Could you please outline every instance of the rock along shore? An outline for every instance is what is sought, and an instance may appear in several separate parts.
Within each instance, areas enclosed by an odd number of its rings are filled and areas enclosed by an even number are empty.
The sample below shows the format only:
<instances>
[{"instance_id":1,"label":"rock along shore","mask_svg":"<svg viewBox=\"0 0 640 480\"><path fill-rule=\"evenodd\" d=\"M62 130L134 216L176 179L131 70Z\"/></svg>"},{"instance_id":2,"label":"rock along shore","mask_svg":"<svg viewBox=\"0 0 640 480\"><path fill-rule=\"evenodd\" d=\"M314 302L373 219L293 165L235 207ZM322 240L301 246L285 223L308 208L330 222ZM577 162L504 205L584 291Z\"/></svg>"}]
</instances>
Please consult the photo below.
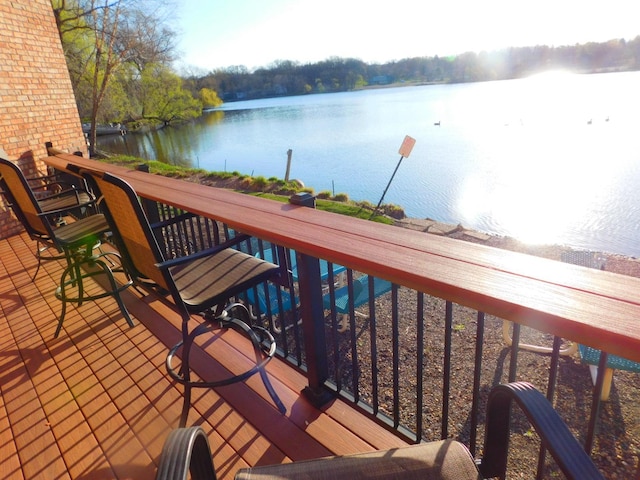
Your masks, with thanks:
<instances>
[{"instance_id":1,"label":"rock along shore","mask_svg":"<svg viewBox=\"0 0 640 480\"><path fill-rule=\"evenodd\" d=\"M405 218L394 222L396 226L423 232L482 244L496 248L500 248L559 261L563 252L573 250L571 247L560 245L533 245L524 243L512 238L488 234L468 229L459 224L455 225L428 219ZM631 276L640 277L640 260L636 258L607 252L600 252L605 259L605 270Z\"/></svg>"}]
</instances>

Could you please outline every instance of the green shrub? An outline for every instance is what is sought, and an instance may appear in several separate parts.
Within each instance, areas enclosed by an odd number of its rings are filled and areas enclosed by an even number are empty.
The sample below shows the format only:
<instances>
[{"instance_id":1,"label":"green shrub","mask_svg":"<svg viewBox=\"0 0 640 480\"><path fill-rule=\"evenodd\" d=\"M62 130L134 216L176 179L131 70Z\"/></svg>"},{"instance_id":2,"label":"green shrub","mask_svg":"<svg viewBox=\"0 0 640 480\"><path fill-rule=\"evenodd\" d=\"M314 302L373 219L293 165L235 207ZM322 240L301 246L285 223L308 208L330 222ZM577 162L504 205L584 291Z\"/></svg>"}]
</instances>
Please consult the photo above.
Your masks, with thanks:
<instances>
[{"instance_id":1,"label":"green shrub","mask_svg":"<svg viewBox=\"0 0 640 480\"><path fill-rule=\"evenodd\" d=\"M384 213L392 218L398 219L402 219L406 216L404 211L402 207L396 205L390 204L385 204L387 205L383 205L383 211Z\"/></svg>"},{"instance_id":2,"label":"green shrub","mask_svg":"<svg viewBox=\"0 0 640 480\"><path fill-rule=\"evenodd\" d=\"M317 198L322 199L330 199L331 197L331 192L327 190L323 190L325 191L322 191L317 194Z\"/></svg>"},{"instance_id":3,"label":"green shrub","mask_svg":"<svg viewBox=\"0 0 640 480\"><path fill-rule=\"evenodd\" d=\"M232 173L226 172L214 172L206 171L202 174L202 178L206 180L224 180L232 178L236 178L237 176Z\"/></svg>"},{"instance_id":4,"label":"green shrub","mask_svg":"<svg viewBox=\"0 0 640 480\"><path fill-rule=\"evenodd\" d=\"M333 198L334 201L341 202L348 202L349 200L349 196L345 193L338 193L340 194L336 194Z\"/></svg>"},{"instance_id":5,"label":"green shrub","mask_svg":"<svg viewBox=\"0 0 640 480\"><path fill-rule=\"evenodd\" d=\"M263 176L257 176L252 179L252 184L254 188L262 190L263 189L268 185L268 180Z\"/></svg>"}]
</instances>

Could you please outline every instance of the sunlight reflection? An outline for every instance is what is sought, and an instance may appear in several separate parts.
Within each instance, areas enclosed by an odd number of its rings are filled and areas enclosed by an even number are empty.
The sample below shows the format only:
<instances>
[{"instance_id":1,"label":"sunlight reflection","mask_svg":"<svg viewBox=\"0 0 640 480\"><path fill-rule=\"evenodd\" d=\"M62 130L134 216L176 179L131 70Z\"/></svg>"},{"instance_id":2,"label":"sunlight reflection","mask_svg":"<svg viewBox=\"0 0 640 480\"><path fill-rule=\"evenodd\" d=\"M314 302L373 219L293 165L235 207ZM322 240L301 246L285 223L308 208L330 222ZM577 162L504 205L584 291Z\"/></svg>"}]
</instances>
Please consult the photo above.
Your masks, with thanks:
<instances>
[{"instance_id":1,"label":"sunlight reflection","mask_svg":"<svg viewBox=\"0 0 640 480\"><path fill-rule=\"evenodd\" d=\"M601 229L602 210L613 190L620 187L620 178L629 167L628 162L621 162L616 159L629 154L618 151L620 129L614 129L603 120L604 110L590 101L589 88L578 75L567 71L550 71L527 78L527 85L518 95L521 101L513 110L512 119L521 114L520 128L510 128L478 131L479 142L493 155L471 166L478 166L478 172L466 172L457 206L461 219L473 225L483 225L487 231L516 238L524 242L534 244L562 244L570 241L573 230Z\"/></svg>"},{"instance_id":2,"label":"sunlight reflection","mask_svg":"<svg viewBox=\"0 0 640 480\"><path fill-rule=\"evenodd\" d=\"M555 69L553 70L549 70L531 75L527 77L526 76L527 80L532 81L548 83L554 85L559 81L561 81L574 74L572 71L564 69Z\"/></svg>"},{"instance_id":3,"label":"sunlight reflection","mask_svg":"<svg viewBox=\"0 0 640 480\"><path fill-rule=\"evenodd\" d=\"M614 188L611 175L599 175L594 169L577 167L570 158L563 164L545 162L543 157L533 163L524 158L496 167L492 181L487 183L486 176L478 175L469 177L463 186L458 207L466 223L486 223L489 231L516 238L526 243L537 244L563 244L576 227L592 224L597 217L594 212L602 196L606 196L610 188Z\"/></svg>"}]
</instances>

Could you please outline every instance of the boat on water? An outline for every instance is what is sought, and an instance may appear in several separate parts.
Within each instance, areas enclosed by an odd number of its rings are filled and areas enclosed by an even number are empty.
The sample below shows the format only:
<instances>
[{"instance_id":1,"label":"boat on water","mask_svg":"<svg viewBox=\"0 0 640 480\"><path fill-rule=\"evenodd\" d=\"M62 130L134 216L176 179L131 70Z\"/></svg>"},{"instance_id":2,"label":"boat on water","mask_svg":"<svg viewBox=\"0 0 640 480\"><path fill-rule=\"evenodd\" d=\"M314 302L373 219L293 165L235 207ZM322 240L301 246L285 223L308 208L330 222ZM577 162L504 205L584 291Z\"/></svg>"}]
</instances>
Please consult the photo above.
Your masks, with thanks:
<instances>
[{"instance_id":1,"label":"boat on water","mask_svg":"<svg viewBox=\"0 0 640 480\"><path fill-rule=\"evenodd\" d=\"M124 135L128 132L125 126L119 123L116 124L100 125L96 125L96 135L100 136L107 135ZM89 134L90 132L91 126L90 122L82 124L82 129L85 134Z\"/></svg>"}]
</instances>

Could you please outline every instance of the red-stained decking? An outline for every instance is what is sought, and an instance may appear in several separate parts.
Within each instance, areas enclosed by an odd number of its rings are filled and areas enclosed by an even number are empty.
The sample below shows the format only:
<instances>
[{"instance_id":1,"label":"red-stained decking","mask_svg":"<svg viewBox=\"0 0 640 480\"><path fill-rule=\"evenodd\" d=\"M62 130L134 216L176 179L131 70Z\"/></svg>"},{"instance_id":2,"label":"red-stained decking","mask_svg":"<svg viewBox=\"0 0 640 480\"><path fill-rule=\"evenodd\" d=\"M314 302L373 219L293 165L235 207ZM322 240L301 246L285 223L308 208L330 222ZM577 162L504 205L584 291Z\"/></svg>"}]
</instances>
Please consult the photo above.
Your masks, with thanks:
<instances>
[{"instance_id":1,"label":"red-stained decking","mask_svg":"<svg viewBox=\"0 0 640 480\"><path fill-rule=\"evenodd\" d=\"M53 294L62 268L59 262L45 262L34 283L30 280L37 264L33 254L34 243L24 234L0 240L0 478L93 479L118 478L152 479L164 440L171 429L176 427L181 407L181 388L168 379L164 366L167 349L179 339L179 315L172 310L170 304L155 296L143 297L131 288L125 293L125 300L137 325L133 328L128 327L112 298L70 307L60 337L53 339L60 304ZM190 423L201 424L208 433L219 479L231 478L237 469L248 465L284 462L336 453L340 454L404 444L401 440L366 419L340 401L336 401L322 411L313 408L299 392L306 385L304 377L277 359L267 367L274 385L289 411L284 417L277 412L258 377L219 390L195 390ZM200 376L211 376L227 371L244 369L251 361L252 351L234 331L219 331L213 340L208 340L197 357L195 368Z\"/></svg>"}]
</instances>

